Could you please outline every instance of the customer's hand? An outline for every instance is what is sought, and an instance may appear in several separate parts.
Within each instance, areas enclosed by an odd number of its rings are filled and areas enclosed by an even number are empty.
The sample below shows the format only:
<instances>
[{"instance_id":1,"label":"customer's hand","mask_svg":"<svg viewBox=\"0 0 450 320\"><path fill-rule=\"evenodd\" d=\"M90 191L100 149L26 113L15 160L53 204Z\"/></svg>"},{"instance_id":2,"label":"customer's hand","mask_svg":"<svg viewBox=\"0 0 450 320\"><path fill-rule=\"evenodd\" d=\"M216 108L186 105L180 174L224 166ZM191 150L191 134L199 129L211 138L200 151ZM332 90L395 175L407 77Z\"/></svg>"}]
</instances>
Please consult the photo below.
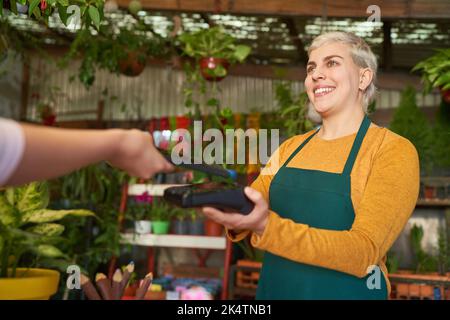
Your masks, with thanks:
<instances>
[{"instance_id":1,"label":"customer's hand","mask_svg":"<svg viewBox=\"0 0 450 320\"><path fill-rule=\"evenodd\" d=\"M268 205L261 193L256 190L249 187L246 187L244 191L248 198L255 203L255 206L251 213L245 215L238 213L226 213L211 207L203 207L202 211L205 216L221 224L227 229L242 230L250 230L261 236L267 224L269 213Z\"/></svg>"},{"instance_id":2,"label":"customer's hand","mask_svg":"<svg viewBox=\"0 0 450 320\"><path fill-rule=\"evenodd\" d=\"M157 150L154 145L152 136L145 132L135 129L123 131L121 137L117 142L117 148L107 161L113 166L128 172L132 176L148 179L158 172L168 172L174 169L173 165L168 162Z\"/></svg>"}]
</instances>

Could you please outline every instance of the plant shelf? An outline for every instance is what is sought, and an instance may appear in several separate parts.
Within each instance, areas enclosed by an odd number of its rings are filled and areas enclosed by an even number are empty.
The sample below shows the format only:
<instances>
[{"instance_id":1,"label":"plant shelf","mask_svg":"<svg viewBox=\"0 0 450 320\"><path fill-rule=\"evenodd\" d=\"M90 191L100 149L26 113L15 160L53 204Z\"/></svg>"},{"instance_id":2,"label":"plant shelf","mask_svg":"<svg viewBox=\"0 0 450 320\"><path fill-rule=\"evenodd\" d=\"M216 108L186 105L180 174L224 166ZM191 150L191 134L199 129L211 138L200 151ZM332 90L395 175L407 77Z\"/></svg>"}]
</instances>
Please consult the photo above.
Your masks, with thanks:
<instances>
[{"instance_id":1,"label":"plant shelf","mask_svg":"<svg viewBox=\"0 0 450 320\"><path fill-rule=\"evenodd\" d=\"M121 242L127 244L150 247L169 247L186 248L205 249L226 250L226 237L197 236L191 235L164 235L146 234L142 235L133 233L121 233L122 238Z\"/></svg>"}]
</instances>

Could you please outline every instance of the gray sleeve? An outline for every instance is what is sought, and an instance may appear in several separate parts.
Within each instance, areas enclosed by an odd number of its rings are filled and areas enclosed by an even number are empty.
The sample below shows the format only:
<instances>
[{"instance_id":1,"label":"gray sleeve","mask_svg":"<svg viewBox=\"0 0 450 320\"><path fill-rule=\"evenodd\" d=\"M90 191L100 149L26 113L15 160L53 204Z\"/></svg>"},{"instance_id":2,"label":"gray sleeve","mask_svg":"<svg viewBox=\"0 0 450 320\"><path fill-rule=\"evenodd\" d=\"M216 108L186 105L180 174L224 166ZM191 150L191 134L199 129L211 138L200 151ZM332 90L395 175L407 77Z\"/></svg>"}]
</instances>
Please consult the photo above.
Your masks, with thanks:
<instances>
[{"instance_id":1,"label":"gray sleeve","mask_svg":"<svg viewBox=\"0 0 450 320\"><path fill-rule=\"evenodd\" d=\"M22 127L16 121L0 118L0 186L4 185L15 171L21 161L25 147L25 136Z\"/></svg>"}]
</instances>

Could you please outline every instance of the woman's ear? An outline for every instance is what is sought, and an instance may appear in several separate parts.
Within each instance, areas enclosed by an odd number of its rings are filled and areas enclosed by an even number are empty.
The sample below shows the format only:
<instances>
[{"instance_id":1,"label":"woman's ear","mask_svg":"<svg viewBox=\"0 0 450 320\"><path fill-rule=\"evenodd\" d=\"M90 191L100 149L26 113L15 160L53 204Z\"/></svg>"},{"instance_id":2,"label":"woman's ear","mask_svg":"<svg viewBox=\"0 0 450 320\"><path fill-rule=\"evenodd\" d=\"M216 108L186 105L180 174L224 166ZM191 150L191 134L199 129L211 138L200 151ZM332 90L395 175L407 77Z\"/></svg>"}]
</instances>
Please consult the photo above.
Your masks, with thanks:
<instances>
[{"instance_id":1,"label":"woman's ear","mask_svg":"<svg viewBox=\"0 0 450 320\"><path fill-rule=\"evenodd\" d=\"M360 76L359 89L363 91L364 92L371 83L373 78L373 71L369 68L363 68L365 69L360 69Z\"/></svg>"}]
</instances>

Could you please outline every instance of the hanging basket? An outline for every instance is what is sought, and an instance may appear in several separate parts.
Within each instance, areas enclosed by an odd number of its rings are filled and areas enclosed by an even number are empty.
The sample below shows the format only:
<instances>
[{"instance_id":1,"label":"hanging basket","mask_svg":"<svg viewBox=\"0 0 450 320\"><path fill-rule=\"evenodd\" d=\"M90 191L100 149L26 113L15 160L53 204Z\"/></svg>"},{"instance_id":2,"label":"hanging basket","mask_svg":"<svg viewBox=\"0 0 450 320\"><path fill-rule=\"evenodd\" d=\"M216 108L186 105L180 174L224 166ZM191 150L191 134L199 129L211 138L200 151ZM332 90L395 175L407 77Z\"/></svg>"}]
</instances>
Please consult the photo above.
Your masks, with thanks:
<instances>
[{"instance_id":1,"label":"hanging basket","mask_svg":"<svg viewBox=\"0 0 450 320\"><path fill-rule=\"evenodd\" d=\"M443 90L442 86L440 89L440 92L441 96L445 103L450 103L450 89Z\"/></svg>"},{"instance_id":2,"label":"hanging basket","mask_svg":"<svg viewBox=\"0 0 450 320\"><path fill-rule=\"evenodd\" d=\"M126 76L133 77L139 76L143 71L145 68L145 61L142 61L141 57L143 54L139 51L130 51L127 53L127 57L122 60L119 61L119 69L122 74Z\"/></svg>"},{"instance_id":3,"label":"hanging basket","mask_svg":"<svg viewBox=\"0 0 450 320\"><path fill-rule=\"evenodd\" d=\"M226 77L227 72L230 65L228 60L222 58L207 57L199 59L199 63L200 69L202 75L207 81L218 82L222 80ZM225 74L221 75L217 74L219 70L224 70Z\"/></svg>"}]
</instances>

